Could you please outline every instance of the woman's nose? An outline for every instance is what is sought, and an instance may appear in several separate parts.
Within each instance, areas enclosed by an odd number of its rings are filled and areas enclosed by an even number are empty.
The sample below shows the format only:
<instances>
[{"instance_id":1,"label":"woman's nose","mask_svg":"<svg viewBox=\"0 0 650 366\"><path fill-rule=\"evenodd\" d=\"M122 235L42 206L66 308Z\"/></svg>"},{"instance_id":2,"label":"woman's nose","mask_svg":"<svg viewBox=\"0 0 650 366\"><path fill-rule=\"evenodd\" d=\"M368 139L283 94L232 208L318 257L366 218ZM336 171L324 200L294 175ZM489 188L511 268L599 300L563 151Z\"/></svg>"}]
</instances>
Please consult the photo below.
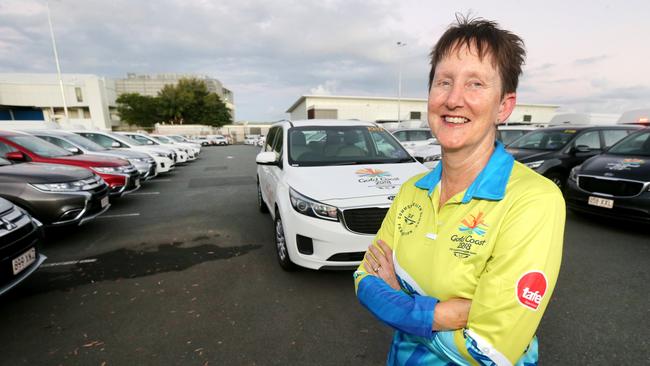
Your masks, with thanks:
<instances>
[{"instance_id":1,"label":"woman's nose","mask_svg":"<svg viewBox=\"0 0 650 366\"><path fill-rule=\"evenodd\" d=\"M447 108L451 110L458 108L463 106L464 102L464 89L462 85L456 84L455 83L449 91L446 98L445 103Z\"/></svg>"}]
</instances>

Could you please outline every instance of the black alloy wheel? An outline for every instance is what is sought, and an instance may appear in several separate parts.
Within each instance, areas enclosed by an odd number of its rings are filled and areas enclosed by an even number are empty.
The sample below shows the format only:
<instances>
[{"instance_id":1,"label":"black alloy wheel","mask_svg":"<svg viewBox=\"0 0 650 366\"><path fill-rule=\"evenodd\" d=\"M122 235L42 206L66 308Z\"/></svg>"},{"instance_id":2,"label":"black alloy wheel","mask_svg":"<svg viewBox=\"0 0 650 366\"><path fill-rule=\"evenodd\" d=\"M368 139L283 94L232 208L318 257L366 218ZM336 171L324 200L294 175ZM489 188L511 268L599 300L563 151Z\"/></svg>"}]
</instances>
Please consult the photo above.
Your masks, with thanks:
<instances>
[{"instance_id":1,"label":"black alloy wheel","mask_svg":"<svg viewBox=\"0 0 650 366\"><path fill-rule=\"evenodd\" d=\"M567 176L566 178L562 173L556 172L552 172L545 175L545 176L555 184L563 192L565 188Z\"/></svg>"}]
</instances>

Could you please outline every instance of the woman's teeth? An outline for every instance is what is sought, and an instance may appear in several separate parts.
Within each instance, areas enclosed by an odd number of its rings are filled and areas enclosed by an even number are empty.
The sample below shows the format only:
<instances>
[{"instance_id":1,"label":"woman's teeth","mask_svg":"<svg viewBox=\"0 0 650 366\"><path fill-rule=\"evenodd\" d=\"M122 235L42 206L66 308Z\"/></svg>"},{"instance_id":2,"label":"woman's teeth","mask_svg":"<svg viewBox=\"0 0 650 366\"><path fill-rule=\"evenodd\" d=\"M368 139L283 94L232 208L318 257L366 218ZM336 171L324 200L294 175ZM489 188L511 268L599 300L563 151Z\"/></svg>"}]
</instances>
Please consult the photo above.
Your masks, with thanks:
<instances>
[{"instance_id":1,"label":"woman's teeth","mask_svg":"<svg viewBox=\"0 0 650 366\"><path fill-rule=\"evenodd\" d=\"M444 117L445 122L456 124L460 124L465 123L469 121L467 118L461 117L455 117L445 116L445 119Z\"/></svg>"}]
</instances>

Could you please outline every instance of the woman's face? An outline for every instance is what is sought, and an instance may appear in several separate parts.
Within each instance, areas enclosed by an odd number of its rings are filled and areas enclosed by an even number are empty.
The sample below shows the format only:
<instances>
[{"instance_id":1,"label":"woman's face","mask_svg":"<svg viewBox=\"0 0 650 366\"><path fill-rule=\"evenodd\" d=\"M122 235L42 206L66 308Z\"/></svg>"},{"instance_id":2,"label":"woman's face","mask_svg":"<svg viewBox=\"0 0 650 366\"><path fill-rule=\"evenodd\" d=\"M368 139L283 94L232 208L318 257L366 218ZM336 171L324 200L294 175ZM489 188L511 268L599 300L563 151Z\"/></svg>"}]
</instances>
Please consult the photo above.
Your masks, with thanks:
<instances>
[{"instance_id":1,"label":"woman's face","mask_svg":"<svg viewBox=\"0 0 650 366\"><path fill-rule=\"evenodd\" d=\"M497 121L504 121L511 113L516 101L516 93L510 93L501 98L501 91L502 84L498 71L492 64L492 57L489 53L481 60L473 48L468 49L464 44L437 63L428 101L428 119L429 125L444 151L449 152L464 150L470 152L480 148L490 149L494 142Z\"/></svg>"}]
</instances>

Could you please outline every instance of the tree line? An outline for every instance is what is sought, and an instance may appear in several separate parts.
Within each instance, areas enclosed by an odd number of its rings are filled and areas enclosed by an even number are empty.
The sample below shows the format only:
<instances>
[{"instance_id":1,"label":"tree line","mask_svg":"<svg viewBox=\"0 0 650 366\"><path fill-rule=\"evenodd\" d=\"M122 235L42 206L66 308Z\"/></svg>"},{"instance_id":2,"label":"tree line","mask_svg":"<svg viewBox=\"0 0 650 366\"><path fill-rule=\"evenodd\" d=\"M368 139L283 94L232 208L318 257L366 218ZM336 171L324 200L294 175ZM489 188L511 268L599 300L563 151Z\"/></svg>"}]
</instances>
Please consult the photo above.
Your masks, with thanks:
<instances>
[{"instance_id":1,"label":"tree line","mask_svg":"<svg viewBox=\"0 0 650 366\"><path fill-rule=\"evenodd\" d=\"M200 124L218 127L232 122L231 113L217 93L209 92L205 81L193 78L180 79L176 85L169 84L164 86L155 97L142 95L138 93L127 93L120 95L117 99L117 110L121 119L130 125L136 125L144 127L153 127L155 123L165 122L173 124Z\"/></svg>"}]
</instances>

